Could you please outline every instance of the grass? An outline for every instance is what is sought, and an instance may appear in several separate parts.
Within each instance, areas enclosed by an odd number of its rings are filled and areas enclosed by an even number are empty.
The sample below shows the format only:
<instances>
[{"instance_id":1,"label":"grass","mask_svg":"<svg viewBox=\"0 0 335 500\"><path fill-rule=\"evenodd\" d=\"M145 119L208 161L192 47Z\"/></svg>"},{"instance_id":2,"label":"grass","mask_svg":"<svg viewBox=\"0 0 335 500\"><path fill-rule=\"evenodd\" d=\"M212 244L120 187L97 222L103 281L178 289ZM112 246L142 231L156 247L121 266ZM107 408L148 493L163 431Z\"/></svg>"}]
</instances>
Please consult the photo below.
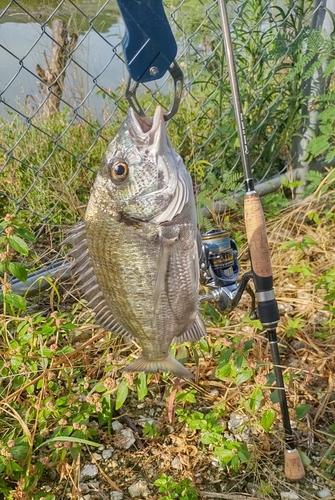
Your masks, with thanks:
<instances>
[{"instance_id":1,"label":"grass","mask_svg":"<svg viewBox=\"0 0 335 500\"><path fill-rule=\"evenodd\" d=\"M154 414L154 421L145 425L139 444L128 451L118 452L126 476L135 481L140 474L146 478L153 499L180 498L210 498L210 491L213 495L244 494L251 489L260 497L277 498L282 490L296 488L285 483L281 458L283 449L281 421L267 341L259 322L248 318L248 299L244 296L239 307L224 317L209 304L203 305L203 315L207 324L208 338L196 344L176 347L176 355L192 367L196 376L195 383L179 381L167 374L127 376L122 374L122 368L137 348L98 328L90 311L70 284L63 289L53 287L39 304L27 298L27 303L17 302L8 288L6 306L1 317L0 373L1 413L0 491L5 499L37 499L44 495L49 500L63 498L70 482L73 495L79 495L78 471L84 462L92 460L90 450L102 443L113 443L112 421L128 413L137 427L140 415ZM333 447L335 435L333 399L334 395L334 315L335 311L334 196L334 174L333 170L312 195L267 222L275 281L276 294L281 312L281 319L278 330L291 416L307 473L297 492L307 499L314 498L311 486L317 476L332 490L335 465ZM7 282L11 269L25 279L22 269L9 264L19 261L17 251L26 256L28 247L22 243L30 234L20 218L6 218L4 236L1 240L3 281ZM102 469L101 480L110 488L107 478L127 495L127 483L116 470ZM242 222L234 221L232 213L231 223L236 232L244 232ZM241 261L247 269L246 248L241 247ZM43 486L51 486L51 492L46 495ZM55 471L56 478L50 480L50 471Z\"/></svg>"}]
</instances>

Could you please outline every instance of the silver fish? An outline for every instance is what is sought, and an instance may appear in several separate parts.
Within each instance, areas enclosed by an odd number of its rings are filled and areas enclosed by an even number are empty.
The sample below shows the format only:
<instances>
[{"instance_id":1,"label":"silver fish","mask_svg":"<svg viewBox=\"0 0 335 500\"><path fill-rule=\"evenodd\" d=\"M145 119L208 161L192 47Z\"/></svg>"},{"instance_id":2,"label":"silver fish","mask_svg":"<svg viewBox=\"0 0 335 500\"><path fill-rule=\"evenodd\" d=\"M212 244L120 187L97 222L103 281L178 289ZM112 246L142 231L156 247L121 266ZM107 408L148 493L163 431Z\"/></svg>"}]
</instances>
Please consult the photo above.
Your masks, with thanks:
<instances>
[{"instance_id":1,"label":"silver fish","mask_svg":"<svg viewBox=\"0 0 335 500\"><path fill-rule=\"evenodd\" d=\"M198 310L199 260L197 241L196 211L191 178L185 167L181 158L174 150L166 131L162 110L159 106L152 119L141 118L131 108L116 136L109 145L94 183L83 222L72 229L69 239L73 246L70 254L74 261L74 270L89 307L96 313L96 322L101 326L115 333L123 335L138 342L142 349L142 356L127 366L125 371L143 371L147 372L168 371L183 377L192 377L192 373L170 355L169 349L173 340L178 343L197 340L206 334L205 326Z\"/></svg>"}]
</instances>

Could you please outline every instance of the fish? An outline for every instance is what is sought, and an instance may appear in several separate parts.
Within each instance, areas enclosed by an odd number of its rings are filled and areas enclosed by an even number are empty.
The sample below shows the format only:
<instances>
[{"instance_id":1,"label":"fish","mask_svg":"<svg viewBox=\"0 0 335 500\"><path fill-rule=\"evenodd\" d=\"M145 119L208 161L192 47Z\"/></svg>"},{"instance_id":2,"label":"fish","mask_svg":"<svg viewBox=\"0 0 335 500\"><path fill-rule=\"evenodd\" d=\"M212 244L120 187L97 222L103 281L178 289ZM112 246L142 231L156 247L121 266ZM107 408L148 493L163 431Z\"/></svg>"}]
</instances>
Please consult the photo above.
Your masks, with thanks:
<instances>
[{"instance_id":1,"label":"fish","mask_svg":"<svg viewBox=\"0 0 335 500\"><path fill-rule=\"evenodd\" d=\"M142 349L142 355L124 368L129 372L170 372L180 377L193 378L193 374L170 354L170 344L198 340L206 335L206 328L198 308L199 286L199 264L200 246L192 179L180 156L174 149L166 130L162 108L158 105L153 117L141 117L131 108L115 137L109 144L93 184L83 220L71 229L67 241L73 246L69 254L78 284L90 308L94 311L96 323L107 330L135 341Z\"/></svg>"}]
</instances>

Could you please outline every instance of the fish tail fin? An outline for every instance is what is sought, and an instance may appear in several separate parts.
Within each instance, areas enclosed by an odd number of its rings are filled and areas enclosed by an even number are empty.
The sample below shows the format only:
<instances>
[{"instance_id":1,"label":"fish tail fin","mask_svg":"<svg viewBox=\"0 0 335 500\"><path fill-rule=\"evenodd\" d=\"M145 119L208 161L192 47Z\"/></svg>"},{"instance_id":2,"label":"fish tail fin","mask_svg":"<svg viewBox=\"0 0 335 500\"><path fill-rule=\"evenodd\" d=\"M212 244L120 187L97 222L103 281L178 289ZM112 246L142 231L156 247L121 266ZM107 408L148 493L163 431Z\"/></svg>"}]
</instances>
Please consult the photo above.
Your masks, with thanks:
<instances>
[{"instance_id":1,"label":"fish tail fin","mask_svg":"<svg viewBox=\"0 0 335 500\"><path fill-rule=\"evenodd\" d=\"M174 358L170 355L163 358L155 360L148 359L142 356L124 368L124 371L129 372L139 372L156 373L157 371L170 372L180 377L187 378L194 378L193 374Z\"/></svg>"}]
</instances>

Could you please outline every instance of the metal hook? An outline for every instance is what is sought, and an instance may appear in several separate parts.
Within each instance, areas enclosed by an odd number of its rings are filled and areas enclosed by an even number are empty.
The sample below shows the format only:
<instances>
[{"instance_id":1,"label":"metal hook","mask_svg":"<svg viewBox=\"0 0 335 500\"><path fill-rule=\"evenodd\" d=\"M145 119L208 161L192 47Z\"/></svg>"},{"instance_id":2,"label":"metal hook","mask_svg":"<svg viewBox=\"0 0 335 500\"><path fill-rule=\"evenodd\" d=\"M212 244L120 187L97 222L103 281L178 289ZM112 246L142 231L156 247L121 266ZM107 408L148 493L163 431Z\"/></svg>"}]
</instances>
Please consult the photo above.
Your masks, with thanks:
<instances>
[{"instance_id":1,"label":"metal hook","mask_svg":"<svg viewBox=\"0 0 335 500\"><path fill-rule=\"evenodd\" d=\"M181 100L184 77L183 73L180 67L175 60L171 64L168 70L174 81L174 97L171 108L168 112L164 114L164 120L167 121L171 119L176 113L178 111ZM136 93L140 82L136 82L130 77L129 77L125 94L127 101L128 99L129 104L139 116L145 117L146 115L137 98Z\"/></svg>"}]
</instances>

